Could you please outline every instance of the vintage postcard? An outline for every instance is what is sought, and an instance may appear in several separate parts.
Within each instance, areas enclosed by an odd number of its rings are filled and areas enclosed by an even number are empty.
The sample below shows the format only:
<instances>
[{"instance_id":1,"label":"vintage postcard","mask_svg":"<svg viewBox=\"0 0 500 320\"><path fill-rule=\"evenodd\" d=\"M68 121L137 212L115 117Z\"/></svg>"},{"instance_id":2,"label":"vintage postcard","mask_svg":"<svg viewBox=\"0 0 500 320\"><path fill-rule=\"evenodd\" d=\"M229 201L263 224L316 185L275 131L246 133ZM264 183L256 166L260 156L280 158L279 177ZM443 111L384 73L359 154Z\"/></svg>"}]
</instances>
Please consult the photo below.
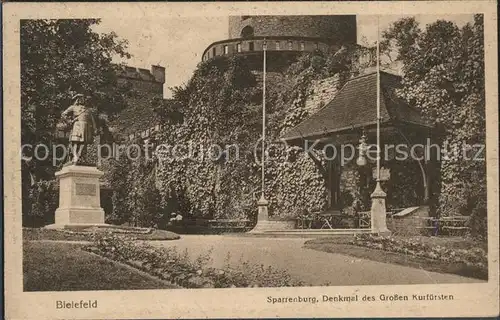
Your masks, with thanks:
<instances>
[{"instance_id":1,"label":"vintage postcard","mask_svg":"<svg viewBox=\"0 0 500 320\"><path fill-rule=\"evenodd\" d=\"M31 3L3 3L3 110L5 289L7 319L274 318L499 316L499 266L497 10L494 1L371 2Z\"/></svg>"}]
</instances>

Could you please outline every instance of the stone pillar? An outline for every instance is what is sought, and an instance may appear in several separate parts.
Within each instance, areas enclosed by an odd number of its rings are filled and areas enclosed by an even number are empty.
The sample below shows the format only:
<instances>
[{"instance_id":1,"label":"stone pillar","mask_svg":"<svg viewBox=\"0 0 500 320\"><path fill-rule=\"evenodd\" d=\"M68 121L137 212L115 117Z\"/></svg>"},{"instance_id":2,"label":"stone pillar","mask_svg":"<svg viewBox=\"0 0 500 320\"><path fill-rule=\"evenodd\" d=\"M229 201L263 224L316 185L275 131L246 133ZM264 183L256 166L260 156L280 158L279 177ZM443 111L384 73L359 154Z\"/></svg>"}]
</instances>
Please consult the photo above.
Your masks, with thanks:
<instances>
[{"instance_id":1,"label":"stone pillar","mask_svg":"<svg viewBox=\"0 0 500 320\"><path fill-rule=\"evenodd\" d=\"M269 220L268 209L268 201L264 198L263 194L260 199L259 199L257 203L258 207L258 217L257 221L267 221Z\"/></svg>"},{"instance_id":2,"label":"stone pillar","mask_svg":"<svg viewBox=\"0 0 500 320\"><path fill-rule=\"evenodd\" d=\"M386 197L386 193L382 189L380 185L380 181L377 181L376 187L374 191L371 195L372 202L371 211L371 231L376 234L383 235L390 235L391 231L387 228L386 221L386 205L385 201Z\"/></svg>"},{"instance_id":3,"label":"stone pillar","mask_svg":"<svg viewBox=\"0 0 500 320\"><path fill-rule=\"evenodd\" d=\"M105 225L104 212L100 205L100 187L99 178L104 174L95 167L75 165L70 165L64 167L55 174L59 182L59 206L55 213L55 224L46 226L48 228L63 228L67 226L84 225Z\"/></svg>"},{"instance_id":4,"label":"stone pillar","mask_svg":"<svg viewBox=\"0 0 500 320\"><path fill-rule=\"evenodd\" d=\"M262 194L261 197L257 202L258 208L257 224L255 226L250 232L251 233L256 233L264 231L268 231L270 227L269 224L268 206L268 202L264 197Z\"/></svg>"}]
</instances>

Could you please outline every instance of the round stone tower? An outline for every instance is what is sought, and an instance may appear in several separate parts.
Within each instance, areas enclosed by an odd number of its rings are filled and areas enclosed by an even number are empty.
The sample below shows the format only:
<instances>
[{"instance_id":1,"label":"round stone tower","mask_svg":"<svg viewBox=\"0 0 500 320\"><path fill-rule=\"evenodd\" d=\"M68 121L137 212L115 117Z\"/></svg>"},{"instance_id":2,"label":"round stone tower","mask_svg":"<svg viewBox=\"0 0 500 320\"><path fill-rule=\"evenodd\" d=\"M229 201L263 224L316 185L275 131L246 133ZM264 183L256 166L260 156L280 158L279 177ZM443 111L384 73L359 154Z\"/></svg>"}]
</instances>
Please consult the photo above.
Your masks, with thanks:
<instances>
[{"instance_id":1,"label":"round stone tower","mask_svg":"<svg viewBox=\"0 0 500 320\"><path fill-rule=\"evenodd\" d=\"M215 42L205 49L202 58L205 61L217 56L228 55L243 55L249 57L249 61L254 63L256 69L260 67L258 56L262 57L262 51L265 44L269 59L269 68L279 68L287 65L303 52L311 52L317 50L327 51L339 49L342 45L355 44L357 40L356 27L356 15L299 15L295 16L229 16L228 39Z\"/></svg>"},{"instance_id":2,"label":"round stone tower","mask_svg":"<svg viewBox=\"0 0 500 320\"><path fill-rule=\"evenodd\" d=\"M356 15L346 16L325 15L307 16L301 15L299 16L233 16L229 17L229 27L228 34L230 39L245 38L249 36L281 37L285 36L289 37L310 38L315 38L319 40L327 40L331 42L350 43L356 43Z\"/></svg>"}]
</instances>

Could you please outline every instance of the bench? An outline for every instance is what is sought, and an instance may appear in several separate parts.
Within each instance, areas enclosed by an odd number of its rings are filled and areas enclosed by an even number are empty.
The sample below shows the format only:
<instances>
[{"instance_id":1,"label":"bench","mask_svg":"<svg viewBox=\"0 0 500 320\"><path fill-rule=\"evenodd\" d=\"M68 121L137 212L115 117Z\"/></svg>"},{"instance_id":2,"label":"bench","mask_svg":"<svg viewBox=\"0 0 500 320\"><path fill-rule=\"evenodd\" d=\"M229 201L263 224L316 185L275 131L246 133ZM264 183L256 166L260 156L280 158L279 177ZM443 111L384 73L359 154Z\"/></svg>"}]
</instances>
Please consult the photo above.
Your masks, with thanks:
<instances>
[{"instance_id":1,"label":"bench","mask_svg":"<svg viewBox=\"0 0 500 320\"><path fill-rule=\"evenodd\" d=\"M463 235L471 228L463 226L458 227L452 226L445 226L444 225L443 230L447 230L451 236L462 235Z\"/></svg>"}]
</instances>

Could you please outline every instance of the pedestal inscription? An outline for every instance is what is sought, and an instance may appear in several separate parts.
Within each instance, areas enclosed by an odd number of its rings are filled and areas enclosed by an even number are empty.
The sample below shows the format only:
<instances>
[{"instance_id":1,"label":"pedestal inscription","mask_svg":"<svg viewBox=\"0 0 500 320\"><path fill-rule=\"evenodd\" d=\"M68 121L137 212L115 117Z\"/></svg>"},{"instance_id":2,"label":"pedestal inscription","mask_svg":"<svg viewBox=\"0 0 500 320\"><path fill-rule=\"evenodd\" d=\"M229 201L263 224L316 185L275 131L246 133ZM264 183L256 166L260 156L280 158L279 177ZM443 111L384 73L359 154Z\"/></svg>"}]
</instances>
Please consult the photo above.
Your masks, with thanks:
<instances>
[{"instance_id":1,"label":"pedestal inscription","mask_svg":"<svg viewBox=\"0 0 500 320\"><path fill-rule=\"evenodd\" d=\"M97 190L97 186L95 184L77 183L75 185L75 189L76 195L95 196L97 193L96 188Z\"/></svg>"}]
</instances>

